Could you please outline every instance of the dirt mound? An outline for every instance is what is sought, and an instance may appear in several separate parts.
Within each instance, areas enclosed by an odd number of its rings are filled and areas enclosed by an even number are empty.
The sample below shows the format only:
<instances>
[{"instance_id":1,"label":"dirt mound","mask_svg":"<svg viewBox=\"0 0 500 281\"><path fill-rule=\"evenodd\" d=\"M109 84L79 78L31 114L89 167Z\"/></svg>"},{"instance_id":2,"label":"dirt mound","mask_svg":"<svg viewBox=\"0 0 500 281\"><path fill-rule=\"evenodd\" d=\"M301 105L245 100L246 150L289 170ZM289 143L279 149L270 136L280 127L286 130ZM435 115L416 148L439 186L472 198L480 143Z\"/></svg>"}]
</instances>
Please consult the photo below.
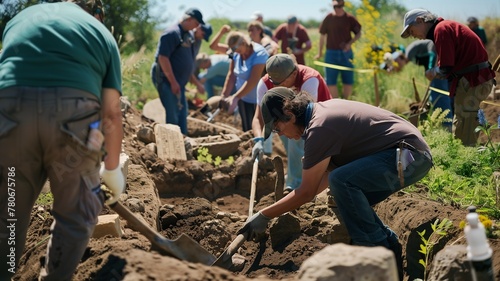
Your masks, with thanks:
<instances>
[{"instance_id":1,"label":"dirt mound","mask_svg":"<svg viewBox=\"0 0 500 281\"><path fill-rule=\"evenodd\" d=\"M165 237L173 240L183 233L191 237L217 258L234 238L248 216L249 199L252 164L249 158L252 143L250 135L240 132L241 144L234 156L234 162L217 166L192 159L185 161L162 161L137 138L137 132L141 127L154 125L151 120L142 117L139 111L128 108L124 114L124 125L125 135L124 150L130 157L126 192L121 199L124 205L141 215ZM126 227L126 221L122 221L124 233L122 238L106 237L91 240L73 280L296 280L298 270L303 261L322 248L335 243L349 243L349 237L336 216L336 207L328 204L328 196L323 192L312 202L271 222L267 238L259 243L246 241L237 253L246 261L239 268L229 271L219 268L185 262L152 251L150 242L142 235ZM434 253L451 244L465 244L463 233L457 226L465 217L465 210L431 201L420 195L398 192L375 207L382 220L399 235L405 257L406 281L422 276L422 266L417 263L421 256L418 251L421 241L417 232L425 229L430 232L430 224L438 219L451 219L455 227L435 248ZM51 221L50 206L34 206L26 247L15 280L36 280L46 248ZM270 158L279 155L286 161L284 150L278 138L275 138L273 154L260 164L258 178L255 211L273 203L276 174ZM490 240L494 253L495 268L500 268L500 241ZM221 113L216 118L216 122L232 124L234 117ZM102 213L113 213L106 208ZM420 190L425 193L425 187L421 186Z\"/></svg>"}]
</instances>

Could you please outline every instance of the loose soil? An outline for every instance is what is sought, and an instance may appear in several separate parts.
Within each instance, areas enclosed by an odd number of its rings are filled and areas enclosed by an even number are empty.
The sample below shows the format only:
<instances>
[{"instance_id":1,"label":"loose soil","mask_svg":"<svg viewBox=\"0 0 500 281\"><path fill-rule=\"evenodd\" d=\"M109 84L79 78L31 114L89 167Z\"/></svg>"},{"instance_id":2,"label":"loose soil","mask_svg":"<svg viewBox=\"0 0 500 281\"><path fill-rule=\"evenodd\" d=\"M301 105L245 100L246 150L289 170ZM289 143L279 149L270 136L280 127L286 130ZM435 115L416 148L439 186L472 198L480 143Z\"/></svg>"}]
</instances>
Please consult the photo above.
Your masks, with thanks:
<instances>
[{"instance_id":1,"label":"loose soil","mask_svg":"<svg viewBox=\"0 0 500 281\"><path fill-rule=\"evenodd\" d=\"M233 163L222 162L219 166L197 161L191 151L188 161L163 161L147 148L145 143L138 139L137 133L140 128L153 126L153 121L143 117L140 112L132 108L127 108L124 113L124 127L125 133L124 150L131 157L128 169L127 189L121 200L128 208L141 215L163 235L171 240L183 233L191 237L212 254L217 257L235 237L238 229L243 225L248 213L252 166L250 159L252 143L250 133L238 132L241 142L235 154ZM122 238L110 237L92 238L76 271L74 280L281 280L297 280L297 273L303 261L329 244L349 242L349 237L337 218L335 206L328 205L327 193L322 193L312 202L272 222L266 239L260 242L245 242L235 257L246 260L239 268L228 270L178 260L155 252L145 237L126 226L126 221L122 220L123 234ZM399 235L405 258L405 281L422 276L422 267L418 264L420 239L417 232L426 229L430 232L430 224L437 219L449 218L455 227L435 248L435 253L451 244L466 244L459 222L465 219L466 210L426 199L426 186L417 185L419 193L398 192L374 207L382 220ZM52 222L49 205L38 205L33 208L26 246L15 280L37 280L45 252ZM270 159L280 155L286 163L286 153L277 136L273 141L273 153L259 164L255 212L273 203L276 173ZM496 277L500 281L500 239L489 239L494 252L494 263L497 273ZM239 120L222 112L215 119L215 124L226 124L240 129ZM489 118L496 122L497 106L486 107ZM189 137L207 137L200 128L189 128L197 134ZM206 121L206 116L193 112L192 117ZM114 213L106 208L101 214ZM223 135L214 137L223 141Z\"/></svg>"}]
</instances>

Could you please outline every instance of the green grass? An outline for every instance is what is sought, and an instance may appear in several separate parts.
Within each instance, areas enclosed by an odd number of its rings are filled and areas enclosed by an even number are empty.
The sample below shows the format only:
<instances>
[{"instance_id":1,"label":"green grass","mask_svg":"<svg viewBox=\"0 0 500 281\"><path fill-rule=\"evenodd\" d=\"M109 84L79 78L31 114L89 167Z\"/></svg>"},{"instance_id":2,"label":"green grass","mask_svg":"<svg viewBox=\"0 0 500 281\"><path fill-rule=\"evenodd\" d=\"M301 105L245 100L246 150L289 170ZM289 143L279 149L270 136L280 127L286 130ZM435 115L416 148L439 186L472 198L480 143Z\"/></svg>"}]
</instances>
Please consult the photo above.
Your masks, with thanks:
<instances>
[{"instance_id":1,"label":"green grass","mask_svg":"<svg viewBox=\"0 0 500 281\"><path fill-rule=\"evenodd\" d=\"M40 205L50 205L52 204L54 200L53 196L51 192L41 192L38 198L37 199L35 204Z\"/></svg>"}]
</instances>

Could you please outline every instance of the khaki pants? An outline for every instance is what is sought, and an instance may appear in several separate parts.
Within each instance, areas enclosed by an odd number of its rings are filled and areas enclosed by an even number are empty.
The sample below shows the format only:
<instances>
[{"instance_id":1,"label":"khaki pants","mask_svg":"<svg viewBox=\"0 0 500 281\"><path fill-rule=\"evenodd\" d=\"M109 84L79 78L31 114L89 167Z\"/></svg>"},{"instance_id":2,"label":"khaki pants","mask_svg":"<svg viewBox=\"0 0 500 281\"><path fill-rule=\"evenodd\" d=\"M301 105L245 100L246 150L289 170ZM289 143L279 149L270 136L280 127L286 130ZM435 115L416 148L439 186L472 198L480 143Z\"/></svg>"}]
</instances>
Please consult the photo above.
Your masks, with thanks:
<instances>
[{"instance_id":1,"label":"khaki pants","mask_svg":"<svg viewBox=\"0 0 500 281\"><path fill-rule=\"evenodd\" d=\"M454 109L456 124L455 137L461 140L464 145L469 146L475 146L477 142L478 133L475 133L475 129L479 124L477 115L481 102L487 98L493 87L493 79L485 82L475 87L470 87L469 82L463 77L459 80L454 99Z\"/></svg>"},{"instance_id":2,"label":"khaki pants","mask_svg":"<svg viewBox=\"0 0 500 281\"><path fill-rule=\"evenodd\" d=\"M100 184L99 169L102 156L101 152L91 151L85 147L90 123L100 119L100 104L97 97L83 91L65 88L46 88L14 87L0 90L0 253L0 280L8 280L14 270L10 270L13 260L16 266L23 252L32 208L47 178L49 178L54 201L52 211L54 222L51 227L51 236L47 249L45 269L42 269L42 280L70 280L84 252L103 206L99 196L92 190ZM8 270L4 269L7 263Z\"/></svg>"}]
</instances>

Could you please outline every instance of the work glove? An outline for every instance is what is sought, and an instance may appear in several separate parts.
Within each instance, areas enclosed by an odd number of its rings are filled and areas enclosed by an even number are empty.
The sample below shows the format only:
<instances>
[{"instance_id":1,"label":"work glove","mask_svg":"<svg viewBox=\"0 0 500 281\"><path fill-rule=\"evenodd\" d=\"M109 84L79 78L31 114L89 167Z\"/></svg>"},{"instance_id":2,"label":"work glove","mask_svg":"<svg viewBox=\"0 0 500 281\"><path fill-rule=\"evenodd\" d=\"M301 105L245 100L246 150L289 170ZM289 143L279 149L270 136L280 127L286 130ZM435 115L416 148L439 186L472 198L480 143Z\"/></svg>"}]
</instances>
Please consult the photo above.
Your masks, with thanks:
<instances>
[{"instance_id":1,"label":"work glove","mask_svg":"<svg viewBox=\"0 0 500 281\"><path fill-rule=\"evenodd\" d=\"M247 237L247 241L253 240L256 241L260 240L261 237L263 237L267 228L270 218L269 218L265 216L260 212L258 212L248 219L244 226L239 230L237 234L248 233Z\"/></svg>"},{"instance_id":2,"label":"work glove","mask_svg":"<svg viewBox=\"0 0 500 281\"><path fill-rule=\"evenodd\" d=\"M255 143L252 149L252 161L254 161L258 156L258 160L261 161L263 156L264 152L263 144L264 140L262 137L257 137L253 139Z\"/></svg>"},{"instance_id":3,"label":"work glove","mask_svg":"<svg viewBox=\"0 0 500 281\"><path fill-rule=\"evenodd\" d=\"M119 164L114 170L110 170L104 169L104 165L101 167L100 174L103 182L108 188L111 192L112 197L108 198L105 203L108 205L110 205L118 201L120 194L124 191L125 185L125 180Z\"/></svg>"}]
</instances>

